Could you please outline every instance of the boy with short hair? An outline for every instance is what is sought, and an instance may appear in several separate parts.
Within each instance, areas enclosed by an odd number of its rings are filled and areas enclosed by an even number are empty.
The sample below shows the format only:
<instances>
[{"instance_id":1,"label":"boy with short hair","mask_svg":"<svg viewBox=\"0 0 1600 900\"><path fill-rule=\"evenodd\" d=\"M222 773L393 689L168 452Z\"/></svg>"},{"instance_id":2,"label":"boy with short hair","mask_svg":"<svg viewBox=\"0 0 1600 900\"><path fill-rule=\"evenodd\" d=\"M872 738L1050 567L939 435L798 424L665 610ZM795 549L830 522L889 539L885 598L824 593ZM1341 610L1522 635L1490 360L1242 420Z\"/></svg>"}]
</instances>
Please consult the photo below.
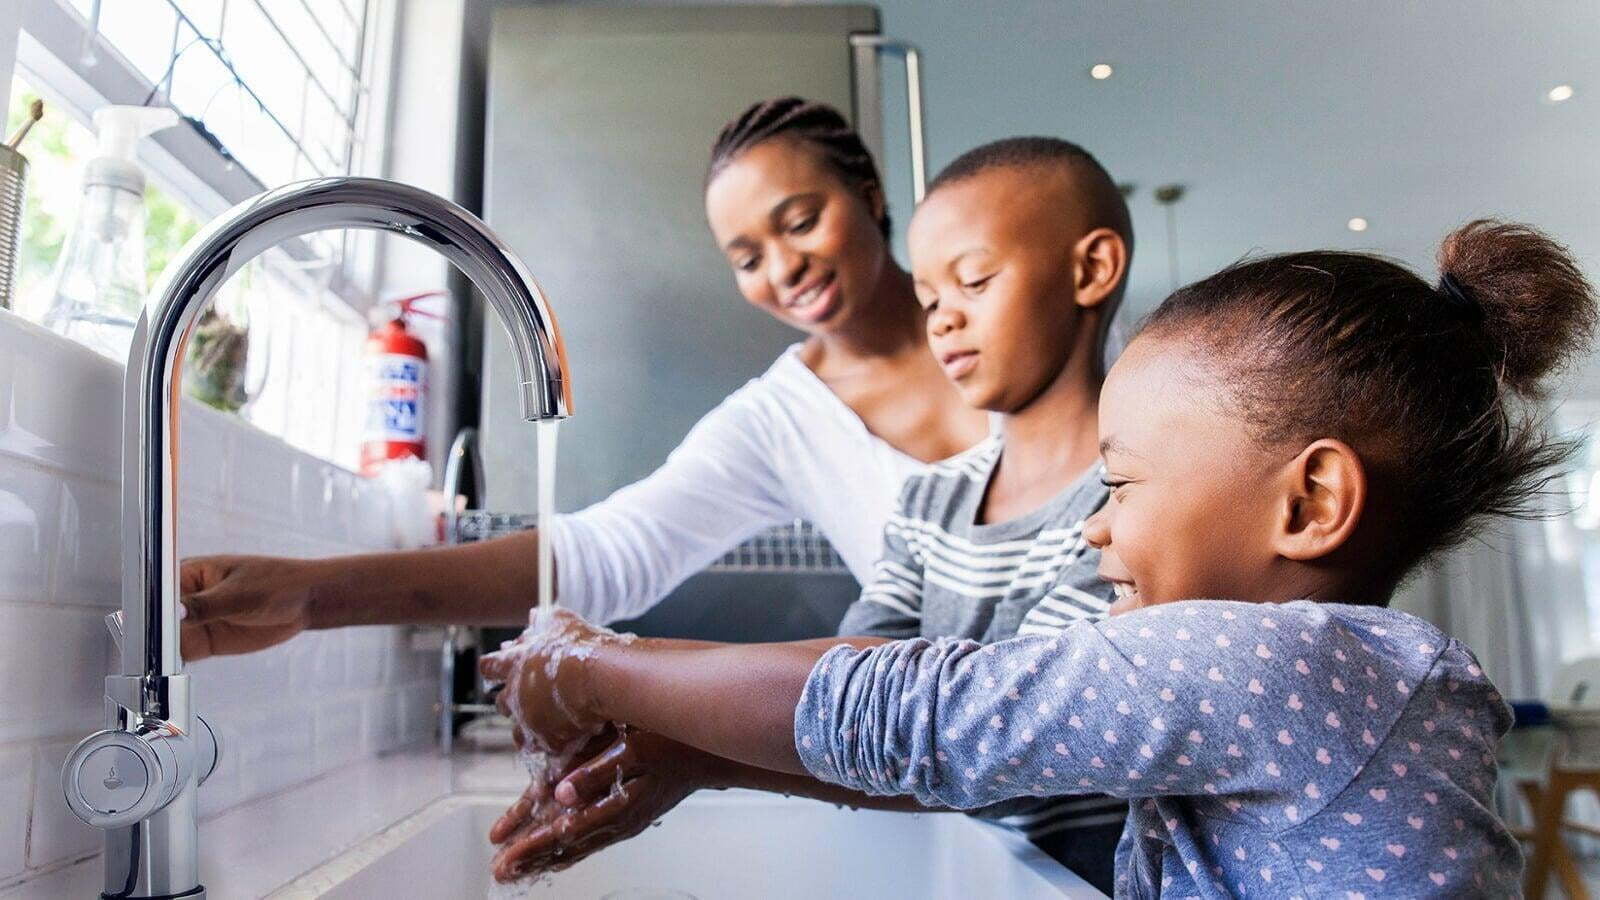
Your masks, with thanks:
<instances>
[{"instance_id":1,"label":"boy with short hair","mask_svg":"<svg viewBox=\"0 0 1600 900\"><path fill-rule=\"evenodd\" d=\"M969 404L996 413L1000 430L983 444L908 479L885 530L885 545L872 582L847 612L837 633L891 638L956 637L991 642L1024 633L1048 633L1106 614L1113 592L1096 574L1100 556L1084 539L1083 524L1107 499L1098 456L1097 407L1103 372L1104 335L1123 293L1132 240L1128 210L1111 178L1093 157L1074 144L1052 138L1023 137L983 145L960 157L937 177L908 227L915 291L927 314L932 351ZM985 816L1014 826L1087 880L1110 892L1114 852L1126 814L1126 800L1079 796L1064 800L1026 800L985 811Z\"/></svg>"}]
</instances>

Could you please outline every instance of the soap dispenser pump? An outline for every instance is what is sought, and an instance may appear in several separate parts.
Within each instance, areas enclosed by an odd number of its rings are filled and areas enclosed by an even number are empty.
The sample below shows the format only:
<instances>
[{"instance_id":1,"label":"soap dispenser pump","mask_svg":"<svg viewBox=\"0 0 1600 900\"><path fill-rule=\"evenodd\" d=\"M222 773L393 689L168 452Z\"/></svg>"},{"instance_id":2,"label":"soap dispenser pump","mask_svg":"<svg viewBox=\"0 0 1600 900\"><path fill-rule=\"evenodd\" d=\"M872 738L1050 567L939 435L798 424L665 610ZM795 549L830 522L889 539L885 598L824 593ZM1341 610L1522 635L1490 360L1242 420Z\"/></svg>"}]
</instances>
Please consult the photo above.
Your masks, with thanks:
<instances>
[{"instance_id":1,"label":"soap dispenser pump","mask_svg":"<svg viewBox=\"0 0 1600 900\"><path fill-rule=\"evenodd\" d=\"M86 165L78 220L65 241L51 283L51 293L43 320L45 327L72 338L113 359L125 362L146 291L144 194L146 179L134 156L137 143L149 134L178 123L177 113L169 108L137 106L106 106L93 114L98 140L98 154Z\"/></svg>"}]
</instances>

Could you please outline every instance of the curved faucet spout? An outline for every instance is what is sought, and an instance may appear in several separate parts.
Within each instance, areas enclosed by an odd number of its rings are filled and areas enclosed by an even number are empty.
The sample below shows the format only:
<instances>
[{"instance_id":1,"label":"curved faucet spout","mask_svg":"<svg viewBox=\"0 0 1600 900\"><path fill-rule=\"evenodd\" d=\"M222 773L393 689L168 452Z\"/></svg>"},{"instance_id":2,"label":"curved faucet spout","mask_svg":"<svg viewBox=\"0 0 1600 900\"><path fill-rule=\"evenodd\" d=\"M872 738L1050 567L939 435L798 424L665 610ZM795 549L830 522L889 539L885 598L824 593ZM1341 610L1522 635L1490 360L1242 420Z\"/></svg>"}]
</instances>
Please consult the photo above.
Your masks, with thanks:
<instances>
[{"instance_id":1,"label":"curved faucet spout","mask_svg":"<svg viewBox=\"0 0 1600 900\"><path fill-rule=\"evenodd\" d=\"M180 673L179 589L175 541L178 422L182 358L193 325L220 285L261 252L285 240L323 229L366 228L397 233L435 249L459 268L488 299L509 332L521 375L523 412L529 420L564 418L572 409L567 363L559 331L541 290L523 264L479 219L452 203L417 188L374 179L341 176L290 185L242 203L208 225L189 242L148 299L134 335L124 387L122 528L124 532L120 674L107 678L107 729L89 736L75 748L62 769L67 804L83 820L106 830L105 874L106 896L204 898L199 882L196 789L217 763L218 743L193 708L189 677ZM133 806L107 794L113 785L139 795Z\"/></svg>"},{"instance_id":2,"label":"curved faucet spout","mask_svg":"<svg viewBox=\"0 0 1600 900\"><path fill-rule=\"evenodd\" d=\"M378 229L402 235L441 252L486 296L508 331L519 368L524 416L531 421L567 417L573 409L566 357L559 330L541 289L521 261L482 221L456 204L417 188L375 178L333 177L289 185L239 204L195 235L149 297L135 336L125 384L123 511L125 535L140 541L125 552L123 674L149 676L178 673L177 587L174 536L177 401L181 383L182 350L195 320L221 284L258 254L286 240L319 230L350 228Z\"/></svg>"}]
</instances>

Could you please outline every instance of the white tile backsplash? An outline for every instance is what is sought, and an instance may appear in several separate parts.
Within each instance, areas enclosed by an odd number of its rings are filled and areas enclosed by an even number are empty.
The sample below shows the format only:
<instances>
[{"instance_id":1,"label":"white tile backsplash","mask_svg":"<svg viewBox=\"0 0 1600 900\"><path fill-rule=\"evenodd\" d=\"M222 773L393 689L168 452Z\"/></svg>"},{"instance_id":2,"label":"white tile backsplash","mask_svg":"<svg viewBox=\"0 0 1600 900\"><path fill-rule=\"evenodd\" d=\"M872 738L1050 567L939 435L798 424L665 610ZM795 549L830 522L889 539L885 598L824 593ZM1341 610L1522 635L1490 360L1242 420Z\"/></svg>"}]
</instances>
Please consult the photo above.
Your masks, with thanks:
<instances>
[{"instance_id":1,"label":"white tile backsplash","mask_svg":"<svg viewBox=\"0 0 1600 900\"><path fill-rule=\"evenodd\" d=\"M0 718L0 742L56 736L72 728L98 727L102 714L103 681L111 662L111 641L103 623L102 610L43 604L0 604L0 636L8 650L0 656L0 707L6 711Z\"/></svg>"},{"instance_id":2,"label":"white tile backsplash","mask_svg":"<svg viewBox=\"0 0 1600 900\"><path fill-rule=\"evenodd\" d=\"M11 415L4 434L0 434L0 448L31 457L39 463L76 474L105 478L119 473L123 367L82 346L63 338L7 312L0 326L0 355L13 358L13 371L8 399Z\"/></svg>"},{"instance_id":3,"label":"white tile backsplash","mask_svg":"<svg viewBox=\"0 0 1600 900\"><path fill-rule=\"evenodd\" d=\"M93 853L101 846L102 832L82 822L67 808L61 787L60 772L66 757L79 738L73 738L39 746L36 750L34 768L34 793L28 851L28 866L33 869L45 868Z\"/></svg>"},{"instance_id":4,"label":"white tile backsplash","mask_svg":"<svg viewBox=\"0 0 1600 900\"><path fill-rule=\"evenodd\" d=\"M0 816L0 883L21 875L26 865L26 849L33 783L33 746L20 744L0 745L0 809L6 812Z\"/></svg>"},{"instance_id":5,"label":"white tile backsplash","mask_svg":"<svg viewBox=\"0 0 1600 900\"><path fill-rule=\"evenodd\" d=\"M120 420L122 368L0 310L0 648L0 851L0 896L31 896L56 889L64 863L99 851L99 832L80 823L65 807L59 784L60 763L77 740L102 726L103 680L115 660L102 616L118 605L120 561ZM430 736L436 678L428 651L413 651L400 628L373 627L307 634L259 654L201 661L190 666L197 707L224 739L223 763L199 793L203 817L315 777L329 769ZM382 492L358 477L213 410L187 404L179 417L179 555L237 553L323 556L389 547L389 503Z\"/></svg>"},{"instance_id":6,"label":"white tile backsplash","mask_svg":"<svg viewBox=\"0 0 1600 900\"><path fill-rule=\"evenodd\" d=\"M44 469L23 463L0 465L0 598L41 603L48 598L51 562L55 551L60 491L60 480Z\"/></svg>"},{"instance_id":7,"label":"white tile backsplash","mask_svg":"<svg viewBox=\"0 0 1600 900\"><path fill-rule=\"evenodd\" d=\"M68 478L62 484L59 534L56 545L56 574L54 596L57 601L115 608L120 607L120 488L117 483Z\"/></svg>"}]
</instances>

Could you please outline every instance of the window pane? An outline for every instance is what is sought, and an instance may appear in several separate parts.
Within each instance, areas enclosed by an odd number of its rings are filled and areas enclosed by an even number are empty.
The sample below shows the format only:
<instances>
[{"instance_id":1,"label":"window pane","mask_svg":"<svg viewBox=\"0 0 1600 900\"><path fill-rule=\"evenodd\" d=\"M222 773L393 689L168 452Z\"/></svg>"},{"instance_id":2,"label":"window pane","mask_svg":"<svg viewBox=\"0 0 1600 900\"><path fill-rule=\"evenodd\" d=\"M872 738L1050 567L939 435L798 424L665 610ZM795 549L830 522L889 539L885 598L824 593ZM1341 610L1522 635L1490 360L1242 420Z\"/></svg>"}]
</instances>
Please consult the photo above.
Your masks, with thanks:
<instances>
[{"instance_id":1,"label":"window pane","mask_svg":"<svg viewBox=\"0 0 1600 900\"><path fill-rule=\"evenodd\" d=\"M220 38L222 21L226 0L174 0L177 6L201 34L209 39Z\"/></svg>"},{"instance_id":2,"label":"window pane","mask_svg":"<svg viewBox=\"0 0 1600 900\"><path fill-rule=\"evenodd\" d=\"M172 55L177 15L167 0L115 0L102 3L100 33L151 82L156 83L162 80ZM178 47L195 36L186 29L182 29L185 33L178 36Z\"/></svg>"}]
</instances>

